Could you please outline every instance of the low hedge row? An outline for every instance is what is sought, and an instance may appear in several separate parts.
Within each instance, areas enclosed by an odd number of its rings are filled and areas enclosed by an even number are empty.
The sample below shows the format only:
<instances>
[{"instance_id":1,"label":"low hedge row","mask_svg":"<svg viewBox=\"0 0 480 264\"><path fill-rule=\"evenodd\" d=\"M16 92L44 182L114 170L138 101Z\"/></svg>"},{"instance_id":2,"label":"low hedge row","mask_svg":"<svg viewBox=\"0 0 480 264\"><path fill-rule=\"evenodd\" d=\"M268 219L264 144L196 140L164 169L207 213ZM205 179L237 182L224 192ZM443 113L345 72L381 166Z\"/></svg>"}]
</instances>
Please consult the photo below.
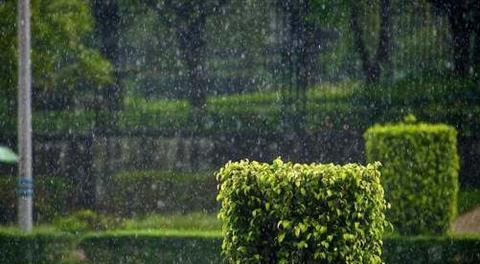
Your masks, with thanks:
<instances>
[{"instance_id":1,"label":"low hedge row","mask_svg":"<svg viewBox=\"0 0 480 264\"><path fill-rule=\"evenodd\" d=\"M37 222L44 222L49 221L63 213L67 212L67 200L71 191L71 187L63 178L52 176L39 176L34 178L34 217ZM17 196L16 192L17 186L17 177L10 175L0 175L0 224L10 223L15 221L16 213Z\"/></svg>"},{"instance_id":2,"label":"low hedge row","mask_svg":"<svg viewBox=\"0 0 480 264\"><path fill-rule=\"evenodd\" d=\"M53 232L44 232L27 235L14 231L0 230L0 263L49 263L54 264L83 263L72 255L73 249L82 249L88 259L87 263L122 263L126 264L135 263L222 263L221 250L222 238L219 232L154 231L148 232L133 231L129 232L114 232L90 234L81 238ZM405 263L420 264L427 263L450 264L473 264L480 263L480 236L460 237L447 237L443 236L433 237L414 237L388 236L383 238L383 247L382 260L387 264L401 264ZM32 249L31 254L26 254L26 248ZM29 256L34 257L34 261L28 260Z\"/></svg>"},{"instance_id":3,"label":"low hedge row","mask_svg":"<svg viewBox=\"0 0 480 264\"><path fill-rule=\"evenodd\" d=\"M161 234L149 233L117 233L93 235L85 238L81 241L81 246L85 251L88 258L94 263L200 263L222 263L221 250L222 239L220 235L185 234L181 233L165 233ZM447 237L443 236L433 237L387 237L383 237L383 245L382 260L387 264L402 264L406 263L419 264L475 264L480 263L480 237L476 236L468 237ZM359 263L358 259L353 263Z\"/></svg>"},{"instance_id":4,"label":"low hedge row","mask_svg":"<svg viewBox=\"0 0 480 264\"><path fill-rule=\"evenodd\" d=\"M194 264L221 263L220 249L221 243L220 234L217 232L211 232L159 231L154 232L114 232L102 234L96 234L88 235L83 238L79 246L83 249L91 263L121 263L125 264L144 263L190 263Z\"/></svg>"},{"instance_id":5,"label":"low hedge row","mask_svg":"<svg viewBox=\"0 0 480 264\"><path fill-rule=\"evenodd\" d=\"M113 176L109 188L107 200L105 204L107 211L120 216L132 216L156 213L170 213L168 212L183 213L201 211L212 212L217 210L218 206L216 201L217 185L214 175L210 172L199 172L195 173L172 171L136 171L132 172L123 172Z\"/></svg>"},{"instance_id":6,"label":"low hedge row","mask_svg":"<svg viewBox=\"0 0 480 264\"><path fill-rule=\"evenodd\" d=\"M393 206L387 213L387 218L400 234L444 234L449 231L457 213L457 207L459 159L457 154L456 139L457 134L454 128L445 125L402 123L385 125L376 125L367 130L365 134L367 159L371 161L379 161L384 165L381 169L382 175L382 183L385 189L385 198Z\"/></svg>"},{"instance_id":7,"label":"low hedge row","mask_svg":"<svg viewBox=\"0 0 480 264\"><path fill-rule=\"evenodd\" d=\"M452 237L444 236L396 237L384 238L383 253L382 259L388 264L398 263L421 264L425 263L432 264L473 264L480 263L480 237L476 236Z\"/></svg>"},{"instance_id":8,"label":"low hedge row","mask_svg":"<svg viewBox=\"0 0 480 264\"><path fill-rule=\"evenodd\" d=\"M48 231L34 232L30 234L21 233L20 231L11 229L11 230L0 229L0 263L28 263L49 264L56 263L72 263L72 251L78 243L77 238L71 235Z\"/></svg>"},{"instance_id":9,"label":"low hedge row","mask_svg":"<svg viewBox=\"0 0 480 264\"><path fill-rule=\"evenodd\" d=\"M223 222L222 230L224 238L222 249L227 263L312 263L316 262L337 263L381 263L381 240L384 229L387 225L384 214L387 206L383 196L383 189L380 183L380 175L377 165L362 166L354 164L341 166L330 164L302 164L284 163L279 159L275 159L272 164L244 161L226 164L216 175L221 185L218 199L223 203L219 215Z\"/></svg>"}]
</instances>

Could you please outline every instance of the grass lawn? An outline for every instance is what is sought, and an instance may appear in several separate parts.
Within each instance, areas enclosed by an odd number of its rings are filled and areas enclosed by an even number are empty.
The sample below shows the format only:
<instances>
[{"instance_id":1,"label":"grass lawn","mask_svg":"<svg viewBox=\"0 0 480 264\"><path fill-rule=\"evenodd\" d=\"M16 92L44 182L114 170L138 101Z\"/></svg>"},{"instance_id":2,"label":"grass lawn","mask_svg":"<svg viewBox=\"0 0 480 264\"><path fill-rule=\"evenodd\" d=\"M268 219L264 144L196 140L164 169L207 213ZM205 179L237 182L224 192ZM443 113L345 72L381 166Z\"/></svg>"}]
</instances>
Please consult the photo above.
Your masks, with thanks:
<instances>
[{"instance_id":1,"label":"grass lawn","mask_svg":"<svg viewBox=\"0 0 480 264\"><path fill-rule=\"evenodd\" d=\"M480 206L480 189L476 189L471 188L469 189L460 190L459 192L458 199L458 214L460 215L467 212L472 209L473 209L478 206Z\"/></svg>"}]
</instances>

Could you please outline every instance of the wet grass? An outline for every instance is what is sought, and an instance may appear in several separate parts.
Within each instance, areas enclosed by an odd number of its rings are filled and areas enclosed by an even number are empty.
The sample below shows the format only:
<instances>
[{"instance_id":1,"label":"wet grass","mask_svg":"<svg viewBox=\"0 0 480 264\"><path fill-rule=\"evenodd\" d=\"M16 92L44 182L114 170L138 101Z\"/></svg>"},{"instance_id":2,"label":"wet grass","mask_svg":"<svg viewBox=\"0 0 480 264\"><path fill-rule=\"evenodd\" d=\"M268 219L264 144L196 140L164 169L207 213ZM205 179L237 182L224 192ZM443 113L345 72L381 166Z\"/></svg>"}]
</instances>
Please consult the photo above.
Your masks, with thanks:
<instances>
[{"instance_id":1,"label":"wet grass","mask_svg":"<svg viewBox=\"0 0 480 264\"><path fill-rule=\"evenodd\" d=\"M192 213L190 214L183 214L161 215L155 214L142 217L125 220L119 229L123 230L175 230L198 231L217 231L221 229L221 221L217 218L216 214Z\"/></svg>"},{"instance_id":2,"label":"wet grass","mask_svg":"<svg viewBox=\"0 0 480 264\"><path fill-rule=\"evenodd\" d=\"M459 192L458 199L458 214L460 215L469 211L469 210L473 209L478 206L480 206L480 189L469 188L469 189L460 190Z\"/></svg>"}]
</instances>

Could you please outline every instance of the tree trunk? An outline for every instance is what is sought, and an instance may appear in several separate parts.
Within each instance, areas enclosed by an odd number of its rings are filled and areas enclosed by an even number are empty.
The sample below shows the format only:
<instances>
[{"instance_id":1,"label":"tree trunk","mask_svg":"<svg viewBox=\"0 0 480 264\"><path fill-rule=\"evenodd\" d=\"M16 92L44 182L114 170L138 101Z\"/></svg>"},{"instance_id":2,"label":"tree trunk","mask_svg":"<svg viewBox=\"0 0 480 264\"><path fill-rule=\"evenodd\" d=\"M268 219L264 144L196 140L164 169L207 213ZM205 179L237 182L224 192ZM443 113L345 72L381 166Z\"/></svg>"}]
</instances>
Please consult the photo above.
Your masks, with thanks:
<instances>
[{"instance_id":1,"label":"tree trunk","mask_svg":"<svg viewBox=\"0 0 480 264\"><path fill-rule=\"evenodd\" d=\"M377 52L376 57L376 61L380 65L376 67L381 67L381 71L383 72L386 79L391 80L393 73L391 58L390 54L392 29L391 6L390 0L381 0L380 13L380 27L379 40Z\"/></svg>"},{"instance_id":2,"label":"tree trunk","mask_svg":"<svg viewBox=\"0 0 480 264\"><path fill-rule=\"evenodd\" d=\"M192 117L193 129L191 137L192 142L191 149L191 169L194 171L199 168L198 157L200 152L199 147L199 134L202 129L206 112L207 81L206 77L205 58L205 50L206 44L205 40L206 16L201 15L191 21L188 21L182 26L179 22L175 28L179 43L179 47L188 73L189 84L188 95L188 99L192 106Z\"/></svg>"},{"instance_id":3,"label":"tree trunk","mask_svg":"<svg viewBox=\"0 0 480 264\"><path fill-rule=\"evenodd\" d=\"M362 70L367 84L375 83L379 80L379 76L380 70L377 64L372 61L369 54L368 50L367 50L363 36L363 31L360 24L359 15L359 5L356 0L351 1L350 14L350 25L353 35L354 46L360 58L362 65Z\"/></svg>"},{"instance_id":4,"label":"tree trunk","mask_svg":"<svg viewBox=\"0 0 480 264\"><path fill-rule=\"evenodd\" d=\"M93 14L96 21L97 36L101 39L100 49L101 53L112 63L114 71L113 74L113 83L103 89L102 94L103 94L104 106L108 111L115 111L121 109L122 97L122 93L120 84L119 63L119 26L120 22L119 7L116 0L93 0Z\"/></svg>"},{"instance_id":5,"label":"tree trunk","mask_svg":"<svg viewBox=\"0 0 480 264\"><path fill-rule=\"evenodd\" d=\"M353 35L354 42L354 46L359 55L362 65L362 70L367 84L379 83L383 68L386 78L391 78L392 68L390 56L392 18L391 20L391 4L390 0L381 0L380 5L380 20L379 39L376 54L372 59L366 47L365 41L363 37L363 31L360 22L359 13L360 7L358 1L351 1L350 14L350 24Z\"/></svg>"},{"instance_id":6,"label":"tree trunk","mask_svg":"<svg viewBox=\"0 0 480 264\"><path fill-rule=\"evenodd\" d=\"M475 69L477 73L480 69L480 1L476 1L474 4L473 9L473 20L472 20L474 36L474 48L472 58L472 65Z\"/></svg>"},{"instance_id":7,"label":"tree trunk","mask_svg":"<svg viewBox=\"0 0 480 264\"><path fill-rule=\"evenodd\" d=\"M465 15L467 11L466 9L466 5L464 1L457 1L451 4L449 12L447 12L451 30L452 36L452 48L454 55L454 73L460 76L464 76L468 74L469 66L469 60L470 38L468 21L466 19Z\"/></svg>"}]
</instances>

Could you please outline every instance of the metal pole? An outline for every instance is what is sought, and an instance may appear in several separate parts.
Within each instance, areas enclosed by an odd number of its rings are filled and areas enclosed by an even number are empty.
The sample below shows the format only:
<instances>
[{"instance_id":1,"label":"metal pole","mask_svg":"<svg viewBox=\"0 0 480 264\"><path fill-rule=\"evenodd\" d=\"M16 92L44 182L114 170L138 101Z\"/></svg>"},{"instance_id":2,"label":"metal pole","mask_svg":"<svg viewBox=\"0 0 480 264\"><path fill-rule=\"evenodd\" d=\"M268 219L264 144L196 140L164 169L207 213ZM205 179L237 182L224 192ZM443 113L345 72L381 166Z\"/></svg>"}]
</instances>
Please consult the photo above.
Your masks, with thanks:
<instances>
[{"instance_id":1,"label":"metal pole","mask_svg":"<svg viewBox=\"0 0 480 264\"><path fill-rule=\"evenodd\" d=\"M18 220L19 226L22 231L29 232L32 230L32 203L33 190L32 167L32 136L31 113L31 61L30 54L31 50L30 19L31 15L30 10L30 0L18 0L18 18L17 22L18 32L18 150L20 158L18 169L19 176L18 185Z\"/></svg>"}]
</instances>

